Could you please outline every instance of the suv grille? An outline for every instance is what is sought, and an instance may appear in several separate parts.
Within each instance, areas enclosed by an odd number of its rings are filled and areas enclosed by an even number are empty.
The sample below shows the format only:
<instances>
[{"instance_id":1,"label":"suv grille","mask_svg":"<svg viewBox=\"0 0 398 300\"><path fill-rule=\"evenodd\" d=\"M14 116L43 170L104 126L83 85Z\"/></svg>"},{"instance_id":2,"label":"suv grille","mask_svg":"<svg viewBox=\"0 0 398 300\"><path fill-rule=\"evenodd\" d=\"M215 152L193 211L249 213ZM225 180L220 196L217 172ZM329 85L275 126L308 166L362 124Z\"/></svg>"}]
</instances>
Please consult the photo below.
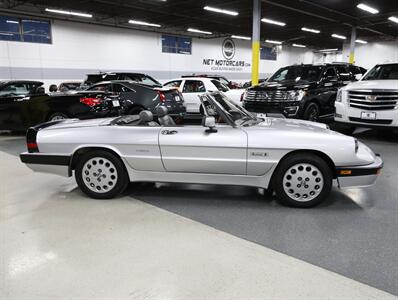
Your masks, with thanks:
<instances>
[{"instance_id":1,"label":"suv grille","mask_svg":"<svg viewBox=\"0 0 398 300\"><path fill-rule=\"evenodd\" d=\"M250 90L252 91L248 91L246 96L245 101L257 101L274 102L283 101L286 99L287 95L285 91L278 90L270 91L258 91Z\"/></svg>"},{"instance_id":2,"label":"suv grille","mask_svg":"<svg viewBox=\"0 0 398 300\"><path fill-rule=\"evenodd\" d=\"M394 91L380 90L359 90L355 91L348 91L348 99L350 107L362 109L367 110L392 110L397 108L398 100L398 90Z\"/></svg>"}]
</instances>

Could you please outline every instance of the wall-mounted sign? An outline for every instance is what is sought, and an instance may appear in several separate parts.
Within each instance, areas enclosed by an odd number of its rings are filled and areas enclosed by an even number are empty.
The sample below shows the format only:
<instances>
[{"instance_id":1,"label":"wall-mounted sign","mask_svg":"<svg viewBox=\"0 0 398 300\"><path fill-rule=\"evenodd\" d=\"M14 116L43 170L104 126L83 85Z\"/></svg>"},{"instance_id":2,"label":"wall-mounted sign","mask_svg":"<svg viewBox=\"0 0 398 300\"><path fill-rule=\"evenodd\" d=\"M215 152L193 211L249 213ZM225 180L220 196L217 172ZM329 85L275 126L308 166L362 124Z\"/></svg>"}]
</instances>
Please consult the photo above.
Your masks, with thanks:
<instances>
[{"instance_id":1,"label":"wall-mounted sign","mask_svg":"<svg viewBox=\"0 0 398 300\"><path fill-rule=\"evenodd\" d=\"M235 57L236 49L235 43L232 39L228 38L222 42L221 51L222 49L222 56L226 59L208 58L204 58L202 62L204 66L210 66L212 71L242 71L244 67L249 67L252 65L242 60L232 59Z\"/></svg>"},{"instance_id":2,"label":"wall-mounted sign","mask_svg":"<svg viewBox=\"0 0 398 300\"><path fill-rule=\"evenodd\" d=\"M271 60L276 61L277 59L277 47L272 47L262 46L260 50L260 59L263 60Z\"/></svg>"}]
</instances>

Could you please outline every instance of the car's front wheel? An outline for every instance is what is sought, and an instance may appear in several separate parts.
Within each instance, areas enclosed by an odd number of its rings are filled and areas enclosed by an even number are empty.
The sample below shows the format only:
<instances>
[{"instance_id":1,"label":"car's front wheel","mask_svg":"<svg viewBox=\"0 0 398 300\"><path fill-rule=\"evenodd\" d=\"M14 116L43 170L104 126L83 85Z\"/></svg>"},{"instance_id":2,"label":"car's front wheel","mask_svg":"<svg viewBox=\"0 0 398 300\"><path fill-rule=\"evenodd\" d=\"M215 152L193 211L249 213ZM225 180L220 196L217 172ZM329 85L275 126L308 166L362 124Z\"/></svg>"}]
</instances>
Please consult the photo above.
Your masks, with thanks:
<instances>
[{"instance_id":1,"label":"car's front wheel","mask_svg":"<svg viewBox=\"0 0 398 300\"><path fill-rule=\"evenodd\" d=\"M313 207L319 204L326 199L330 192L332 185L333 177L331 169L323 159L316 155L309 153L299 153L287 157L281 162L276 171L274 181L274 188L278 199L282 204L295 207L306 208Z\"/></svg>"},{"instance_id":2,"label":"car's front wheel","mask_svg":"<svg viewBox=\"0 0 398 300\"><path fill-rule=\"evenodd\" d=\"M67 119L69 117L66 114L57 112L58 113L54 113L49 116L48 121L55 121Z\"/></svg>"},{"instance_id":3,"label":"car's front wheel","mask_svg":"<svg viewBox=\"0 0 398 300\"><path fill-rule=\"evenodd\" d=\"M109 199L118 195L124 191L127 186L129 181L127 173L122 162L118 157L111 153L106 151L99 150L97 151L89 152L83 155L78 159L75 171L75 178L81 190L90 197L98 199Z\"/></svg>"}]
</instances>

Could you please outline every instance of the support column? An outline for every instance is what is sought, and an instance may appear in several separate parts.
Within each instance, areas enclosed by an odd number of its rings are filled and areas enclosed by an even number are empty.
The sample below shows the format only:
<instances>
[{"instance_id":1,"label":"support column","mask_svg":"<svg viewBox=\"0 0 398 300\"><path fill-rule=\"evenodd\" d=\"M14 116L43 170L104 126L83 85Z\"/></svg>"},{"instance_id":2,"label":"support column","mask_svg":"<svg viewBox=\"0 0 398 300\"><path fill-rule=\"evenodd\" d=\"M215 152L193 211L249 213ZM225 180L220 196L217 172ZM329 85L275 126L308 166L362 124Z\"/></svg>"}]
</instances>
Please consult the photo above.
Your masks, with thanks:
<instances>
[{"instance_id":1,"label":"support column","mask_svg":"<svg viewBox=\"0 0 398 300\"><path fill-rule=\"evenodd\" d=\"M349 62L350 64L354 64L355 62L355 54L356 38L357 34L356 33L356 27L353 26L352 28L350 44L350 49Z\"/></svg>"},{"instance_id":2,"label":"support column","mask_svg":"<svg viewBox=\"0 0 398 300\"><path fill-rule=\"evenodd\" d=\"M260 42L261 10L261 0L253 0L253 17L252 40L252 85L256 85L258 84L259 76L259 71L260 49Z\"/></svg>"}]
</instances>

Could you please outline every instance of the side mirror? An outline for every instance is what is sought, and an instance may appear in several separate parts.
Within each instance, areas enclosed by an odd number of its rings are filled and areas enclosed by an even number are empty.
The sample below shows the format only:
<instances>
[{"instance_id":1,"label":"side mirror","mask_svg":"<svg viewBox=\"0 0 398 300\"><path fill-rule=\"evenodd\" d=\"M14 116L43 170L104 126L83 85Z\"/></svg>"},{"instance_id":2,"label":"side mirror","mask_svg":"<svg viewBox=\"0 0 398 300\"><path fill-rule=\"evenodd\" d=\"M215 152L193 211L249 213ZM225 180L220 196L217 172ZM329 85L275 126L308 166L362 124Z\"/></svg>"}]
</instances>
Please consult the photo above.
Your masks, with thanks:
<instances>
[{"instance_id":1,"label":"side mirror","mask_svg":"<svg viewBox=\"0 0 398 300\"><path fill-rule=\"evenodd\" d=\"M202 126L207 127L209 128L205 130L208 133L213 133L217 132L217 129L215 129L215 118L211 116L204 116L202 120Z\"/></svg>"},{"instance_id":2,"label":"side mirror","mask_svg":"<svg viewBox=\"0 0 398 300\"><path fill-rule=\"evenodd\" d=\"M356 74L355 77L355 78L358 82L362 77L363 75L359 73L360 74Z\"/></svg>"}]
</instances>

